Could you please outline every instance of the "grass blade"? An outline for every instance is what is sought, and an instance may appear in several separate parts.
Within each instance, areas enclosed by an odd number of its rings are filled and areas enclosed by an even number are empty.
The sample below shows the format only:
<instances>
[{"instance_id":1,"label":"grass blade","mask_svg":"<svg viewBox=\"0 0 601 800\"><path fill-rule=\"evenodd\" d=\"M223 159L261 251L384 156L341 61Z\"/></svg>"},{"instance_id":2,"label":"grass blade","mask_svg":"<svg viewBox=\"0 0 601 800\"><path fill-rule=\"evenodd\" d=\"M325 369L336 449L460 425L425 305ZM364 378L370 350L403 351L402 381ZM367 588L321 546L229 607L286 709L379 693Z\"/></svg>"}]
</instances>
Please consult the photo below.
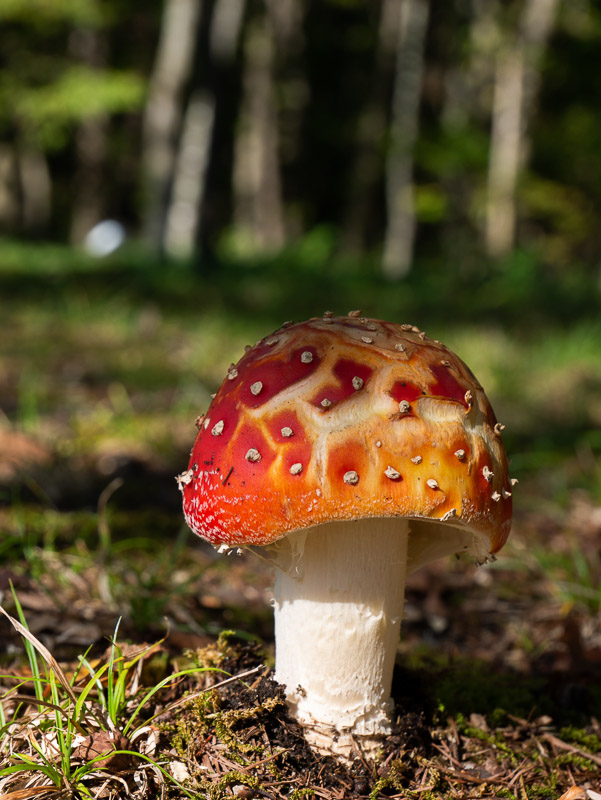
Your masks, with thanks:
<instances>
[{"instance_id":1,"label":"grass blade","mask_svg":"<svg viewBox=\"0 0 601 800\"><path fill-rule=\"evenodd\" d=\"M56 660L49 651L26 627L13 617L0 605L0 611L9 621L18 633L38 651L42 657L51 668L57 678L65 690L71 701L75 704L77 700L70 683Z\"/></svg>"}]
</instances>

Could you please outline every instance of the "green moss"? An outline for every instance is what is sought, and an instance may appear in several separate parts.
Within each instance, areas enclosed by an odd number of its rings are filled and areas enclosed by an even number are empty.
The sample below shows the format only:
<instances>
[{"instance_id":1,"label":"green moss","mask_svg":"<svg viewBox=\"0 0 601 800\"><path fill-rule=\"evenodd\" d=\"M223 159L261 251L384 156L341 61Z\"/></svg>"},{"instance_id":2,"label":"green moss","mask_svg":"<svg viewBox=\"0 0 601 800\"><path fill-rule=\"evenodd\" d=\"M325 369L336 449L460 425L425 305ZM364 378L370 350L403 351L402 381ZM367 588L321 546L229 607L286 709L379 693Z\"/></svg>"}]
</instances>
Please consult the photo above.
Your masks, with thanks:
<instances>
[{"instance_id":1,"label":"green moss","mask_svg":"<svg viewBox=\"0 0 601 800\"><path fill-rule=\"evenodd\" d=\"M258 793L264 794L264 789L256 777L245 773L234 770L223 776L219 781L213 782L203 778L195 780L189 788L198 792L198 796L199 800L222 800L233 797L230 787L236 785L243 785L248 787Z\"/></svg>"},{"instance_id":2,"label":"green moss","mask_svg":"<svg viewBox=\"0 0 601 800\"><path fill-rule=\"evenodd\" d=\"M264 747L252 745L244 740L237 729L241 725L257 721L264 715L269 713L283 701L271 697L262 703L249 708L222 710L221 699L216 691L212 690L203 694L190 703L189 713L163 729L168 735L172 746L180 757L188 762L193 761L200 741L210 735L216 735L228 748L228 758L236 763L247 764L246 754L262 754ZM195 786L207 800L220 800L231 795L230 787L238 783L262 792L258 778L242 771L232 770L216 782L210 782L200 776L194 776L197 781ZM299 794L298 797L314 795Z\"/></svg>"},{"instance_id":3,"label":"green moss","mask_svg":"<svg viewBox=\"0 0 601 800\"><path fill-rule=\"evenodd\" d=\"M198 742L208 735L215 735L228 749L228 757L241 764L245 761L244 756L251 754L263 754L264 746L252 744L245 739L244 732L249 726L269 717L277 707L285 707L284 701L278 697L269 697L259 703L234 709L223 708L223 701L217 690L209 690L193 700L189 705L189 711L166 729L172 745L180 756L184 758L196 749ZM195 663L200 667L220 668L224 661L233 652L229 641L232 632L224 631L215 644L195 651L192 655Z\"/></svg>"},{"instance_id":4,"label":"green moss","mask_svg":"<svg viewBox=\"0 0 601 800\"><path fill-rule=\"evenodd\" d=\"M532 798L534 800L537 798L556 798L559 793L557 789L558 780L557 775L553 773L554 774L541 776L544 781L543 784L534 785L528 788L528 798Z\"/></svg>"},{"instance_id":5,"label":"green moss","mask_svg":"<svg viewBox=\"0 0 601 800\"><path fill-rule=\"evenodd\" d=\"M584 771L593 771L597 768L594 763L582 755L575 753L564 753L553 759L553 766L559 768L569 766L577 768Z\"/></svg>"},{"instance_id":6,"label":"green moss","mask_svg":"<svg viewBox=\"0 0 601 800\"><path fill-rule=\"evenodd\" d=\"M204 647L193 650L187 650L185 654L196 667L208 669L220 669L227 658L231 657L234 651L230 641L235 636L235 632L230 630L224 630L219 633L217 640Z\"/></svg>"},{"instance_id":7,"label":"green moss","mask_svg":"<svg viewBox=\"0 0 601 800\"><path fill-rule=\"evenodd\" d=\"M465 736L482 742L492 747L494 751L510 759L511 763L515 766L519 764L519 759L513 751L507 744L501 732L493 732L484 730L471 725L466 721L462 714L458 714L456 718L457 727L460 733Z\"/></svg>"},{"instance_id":8,"label":"green moss","mask_svg":"<svg viewBox=\"0 0 601 800\"><path fill-rule=\"evenodd\" d=\"M263 791L257 777L242 772L232 771L223 777L215 786L213 796L217 797L226 796L231 796L228 792L226 795L225 790L229 787L235 785L244 785L254 790Z\"/></svg>"},{"instance_id":9,"label":"green moss","mask_svg":"<svg viewBox=\"0 0 601 800\"><path fill-rule=\"evenodd\" d=\"M171 745L182 759L189 759L191 754L197 751L199 741L213 729L207 718L209 714L215 713L219 700L216 692L210 691L201 695L188 704L188 712L178 717L174 723L162 726L162 730L167 734Z\"/></svg>"},{"instance_id":10,"label":"green moss","mask_svg":"<svg viewBox=\"0 0 601 800\"><path fill-rule=\"evenodd\" d=\"M407 796L413 798L424 800L450 800L454 796L451 791L442 793L439 791L430 789L425 791L407 791Z\"/></svg>"},{"instance_id":11,"label":"green moss","mask_svg":"<svg viewBox=\"0 0 601 800\"><path fill-rule=\"evenodd\" d=\"M270 714L276 707L285 705L280 698L268 698L261 703L248 708L234 709L216 713L213 718L214 731L218 738L230 748L230 756L233 757L238 754L263 752L264 747L251 745L240 737L238 730L241 725L260 721L260 719Z\"/></svg>"},{"instance_id":12,"label":"green moss","mask_svg":"<svg viewBox=\"0 0 601 800\"><path fill-rule=\"evenodd\" d=\"M572 726L568 726L561 729L558 737L565 741L569 741L574 742L584 747L592 753L596 753L601 751L601 739L596 735L588 733L583 729Z\"/></svg>"},{"instance_id":13,"label":"green moss","mask_svg":"<svg viewBox=\"0 0 601 800\"><path fill-rule=\"evenodd\" d=\"M442 704L449 714L463 713L468 715L474 712L486 715L495 714L497 718L502 718L506 712L516 716L527 716L534 708L538 714L548 713L549 709L545 707L545 692L541 691L545 682L536 678L525 678L521 676L519 681L513 673L496 674L494 682L490 680L490 664L475 660L455 661L434 678L437 703Z\"/></svg>"},{"instance_id":14,"label":"green moss","mask_svg":"<svg viewBox=\"0 0 601 800\"><path fill-rule=\"evenodd\" d=\"M495 796L501 798L507 798L507 800L518 800L517 795L509 789L505 787L501 787L495 786Z\"/></svg>"},{"instance_id":15,"label":"green moss","mask_svg":"<svg viewBox=\"0 0 601 800\"><path fill-rule=\"evenodd\" d=\"M369 796L369 800L376 800L380 792L386 789L393 789L400 793L405 787L407 774L409 770L409 764L406 759L397 759L392 762L387 773L375 782L372 788Z\"/></svg>"}]
</instances>

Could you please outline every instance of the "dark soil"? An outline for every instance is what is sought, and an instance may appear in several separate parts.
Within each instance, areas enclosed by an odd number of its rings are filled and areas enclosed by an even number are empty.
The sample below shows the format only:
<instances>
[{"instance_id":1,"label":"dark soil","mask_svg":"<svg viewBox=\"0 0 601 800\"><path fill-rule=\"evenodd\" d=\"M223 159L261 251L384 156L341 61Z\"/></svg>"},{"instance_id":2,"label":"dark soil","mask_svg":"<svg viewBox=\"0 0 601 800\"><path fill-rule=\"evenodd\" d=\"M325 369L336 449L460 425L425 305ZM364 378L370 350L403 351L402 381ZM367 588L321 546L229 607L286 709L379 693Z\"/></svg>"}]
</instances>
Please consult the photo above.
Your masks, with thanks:
<instances>
[{"instance_id":1,"label":"dark soil","mask_svg":"<svg viewBox=\"0 0 601 800\"><path fill-rule=\"evenodd\" d=\"M598 787L601 776L601 742L599 725L593 717L580 729L567 726L560 732L550 716L541 716L527 720L497 709L495 729L484 716L473 712L468 719L461 713L449 718L435 703L434 676L398 668L395 683L413 692L397 698L395 728L383 746L381 758L375 763L364 759L358 750L351 767L314 752L306 744L301 727L288 715L282 688L272 680L270 668L263 668L250 684L237 680L216 690L212 703L214 726L202 722L203 736L198 735L199 707L188 707L175 728L170 720L163 729L166 737L187 730L197 746L186 749L186 756L204 774L207 797L226 797L234 773L239 797L300 798L299 789L326 800L357 800L416 797L446 798L495 797L557 797L572 785ZM263 665L259 646L228 643L221 668L235 675ZM495 676L489 673L488 678L494 684Z\"/></svg>"}]
</instances>

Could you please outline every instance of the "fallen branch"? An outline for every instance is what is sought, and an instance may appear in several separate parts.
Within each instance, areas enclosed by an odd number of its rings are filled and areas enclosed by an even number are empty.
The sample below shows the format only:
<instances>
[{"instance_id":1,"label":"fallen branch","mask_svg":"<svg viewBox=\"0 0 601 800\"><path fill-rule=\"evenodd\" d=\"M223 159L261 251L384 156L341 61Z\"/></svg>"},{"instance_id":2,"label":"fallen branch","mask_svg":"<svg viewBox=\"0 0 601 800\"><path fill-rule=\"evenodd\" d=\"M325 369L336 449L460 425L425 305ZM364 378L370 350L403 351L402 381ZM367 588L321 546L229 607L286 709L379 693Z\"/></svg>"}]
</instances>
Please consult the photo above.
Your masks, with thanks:
<instances>
[{"instance_id":1,"label":"fallen branch","mask_svg":"<svg viewBox=\"0 0 601 800\"><path fill-rule=\"evenodd\" d=\"M557 748L577 755L587 759L592 762L600 766L601 766L601 757L595 755L565 742L549 733L546 733L541 737Z\"/></svg>"}]
</instances>

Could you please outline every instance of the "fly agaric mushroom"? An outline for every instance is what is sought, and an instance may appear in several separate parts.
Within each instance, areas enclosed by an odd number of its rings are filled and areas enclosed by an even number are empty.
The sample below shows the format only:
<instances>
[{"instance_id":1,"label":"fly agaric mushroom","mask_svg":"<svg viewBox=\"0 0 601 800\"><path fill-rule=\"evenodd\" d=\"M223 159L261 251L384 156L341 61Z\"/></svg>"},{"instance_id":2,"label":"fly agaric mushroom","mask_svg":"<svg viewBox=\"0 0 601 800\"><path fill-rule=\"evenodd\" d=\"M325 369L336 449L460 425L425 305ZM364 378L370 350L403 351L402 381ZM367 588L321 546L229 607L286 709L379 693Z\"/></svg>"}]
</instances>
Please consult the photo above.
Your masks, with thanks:
<instances>
[{"instance_id":1,"label":"fly agaric mushroom","mask_svg":"<svg viewBox=\"0 0 601 800\"><path fill-rule=\"evenodd\" d=\"M512 488L499 426L482 388L466 365L443 345L412 326L363 318L353 311L346 317L325 316L297 324L288 323L253 347L229 370L206 415L196 421L199 429L187 472L178 477L186 520L194 532L218 547L262 546L275 566L275 596L276 680L285 686L289 709L304 726L308 740L320 750L349 758L356 740L365 754L374 752L391 728L391 681L400 628L406 574L433 560L454 553L470 553L479 564L493 558L509 536Z\"/></svg>"}]
</instances>

